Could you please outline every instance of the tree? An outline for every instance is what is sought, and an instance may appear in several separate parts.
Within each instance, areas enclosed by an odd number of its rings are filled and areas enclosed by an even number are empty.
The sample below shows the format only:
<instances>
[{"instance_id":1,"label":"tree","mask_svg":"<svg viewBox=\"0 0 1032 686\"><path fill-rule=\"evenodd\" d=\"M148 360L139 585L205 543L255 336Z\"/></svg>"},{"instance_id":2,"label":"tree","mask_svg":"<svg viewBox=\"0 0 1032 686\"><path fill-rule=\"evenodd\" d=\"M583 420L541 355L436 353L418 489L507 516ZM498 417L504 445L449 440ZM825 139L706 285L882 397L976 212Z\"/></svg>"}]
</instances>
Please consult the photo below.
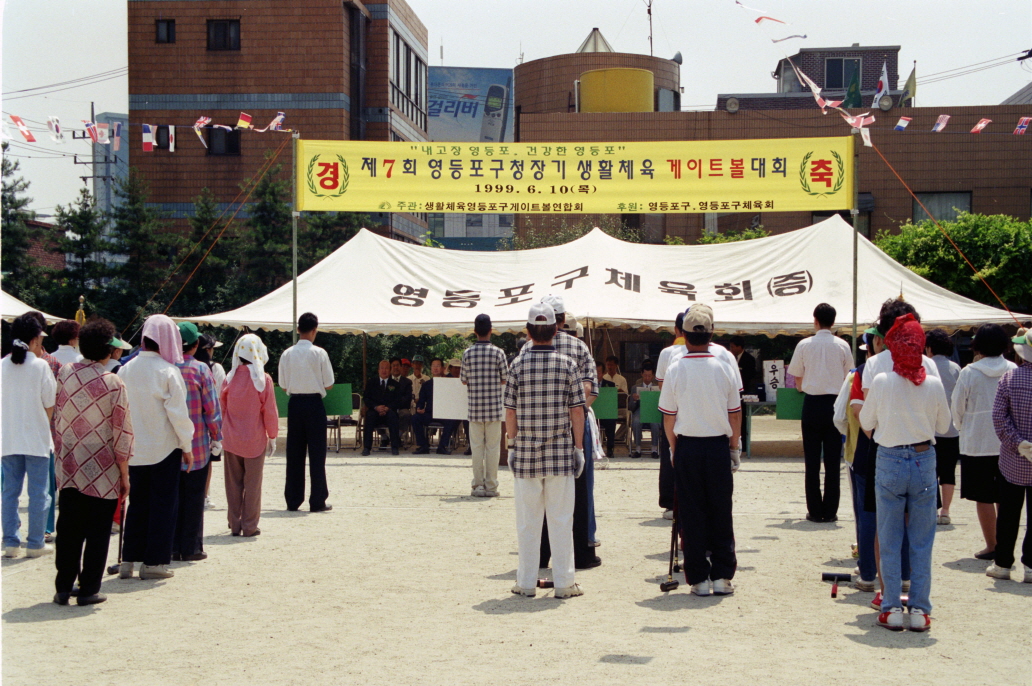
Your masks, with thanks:
<instances>
[{"instance_id":1,"label":"tree","mask_svg":"<svg viewBox=\"0 0 1032 686\"><path fill-rule=\"evenodd\" d=\"M760 225L760 226L739 231L730 230L723 233L711 234L704 234L697 240L698 244L715 244L741 241L767 237L771 234Z\"/></svg>"},{"instance_id":2,"label":"tree","mask_svg":"<svg viewBox=\"0 0 1032 686\"><path fill-rule=\"evenodd\" d=\"M940 222L943 229L978 271L977 275L931 220L904 224L898 234L880 233L874 241L885 253L917 274L950 291L992 306L999 306L998 301L980 280L984 279L1011 309L1028 312L1032 307L1032 284L1028 277L1029 257L1032 253L1032 221L1024 222L1005 215L982 215L963 212L955 221Z\"/></svg>"},{"instance_id":3,"label":"tree","mask_svg":"<svg viewBox=\"0 0 1032 686\"><path fill-rule=\"evenodd\" d=\"M66 254L66 268L54 282L51 301L61 305L53 309L55 314L67 313L80 294L84 295L94 308L104 302L104 282L111 273L103 255L110 252L112 246L106 235L107 222L102 211L96 207L94 199L85 187L74 204L56 207L56 224L58 231L58 250Z\"/></svg>"},{"instance_id":4,"label":"tree","mask_svg":"<svg viewBox=\"0 0 1032 686\"><path fill-rule=\"evenodd\" d=\"M583 218L570 226L563 217L558 228L535 227L531 222L522 234L515 233L512 237L499 241L498 250L522 250L561 245L577 239L587 234L596 227L609 235L624 241L635 243L643 243L643 236L640 230L628 227L625 222L611 215L600 215L593 218Z\"/></svg>"},{"instance_id":5,"label":"tree","mask_svg":"<svg viewBox=\"0 0 1032 686\"><path fill-rule=\"evenodd\" d=\"M18 161L12 161L7 153L8 143L2 145L2 219L2 233L0 233L0 262L5 275L4 288L13 294L18 295L34 262L28 253L30 233L26 221L33 219L34 214L26 208L33 200L24 195L30 184L21 177L16 175L20 166Z\"/></svg>"},{"instance_id":6,"label":"tree","mask_svg":"<svg viewBox=\"0 0 1032 686\"><path fill-rule=\"evenodd\" d=\"M278 178L283 166L277 164L259 180L253 194L254 201L249 208L250 215L245 224L245 229L233 246L235 252L239 255L240 267L233 284L234 296L244 303L267 294L290 279L292 271L291 238L291 210L287 201L290 194L289 181Z\"/></svg>"},{"instance_id":7,"label":"tree","mask_svg":"<svg viewBox=\"0 0 1032 686\"><path fill-rule=\"evenodd\" d=\"M188 219L191 229L190 242L192 250L183 268L183 279L194 273L187 286L173 305L172 311L181 315L196 315L209 314L230 309L242 303L232 299L231 289L227 284L239 265L232 257L235 238L228 229L229 219L219 210L213 193L206 187L194 200L194 214Z\"/></svg>"}]
</instances>

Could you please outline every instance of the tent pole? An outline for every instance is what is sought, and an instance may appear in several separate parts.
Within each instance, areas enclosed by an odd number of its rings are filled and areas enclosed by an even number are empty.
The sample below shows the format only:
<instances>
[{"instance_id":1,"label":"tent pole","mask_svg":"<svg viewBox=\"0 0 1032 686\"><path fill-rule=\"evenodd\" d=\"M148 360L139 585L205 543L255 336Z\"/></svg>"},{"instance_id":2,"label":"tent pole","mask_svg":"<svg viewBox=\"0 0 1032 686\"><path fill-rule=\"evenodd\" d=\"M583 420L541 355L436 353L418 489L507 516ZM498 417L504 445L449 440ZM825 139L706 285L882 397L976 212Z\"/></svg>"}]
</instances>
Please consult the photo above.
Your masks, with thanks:
<instances>
[{"instance_id":1,"label":"tent pole","mask_svg":"<svg viewBox=\"0 0 1032 686\"><path fill-rule=\"evenodd\" d=\"M298 246L297 242L298 228L298 220L300 213L298 209L298 199L296 178L297 174L297 143L300 135L298 131L292 131L292 170L291 177L292 199L292 296L293 303L292 343L296 345L298 335L296 326L298 319L297 296Z\"/></svg>"},{"instance_id":2,"label":"tent pole","mask_svg":"<svg viewBox=\"0 0 1032 686\"><path fill-rule=\"evenodd\" d=\"M851 212L853 225L853 263L852 286L852 352L854 364L856 364L858 344L858 326L857 322L858 312L858 248L859 224L859 150L854 146L854 194Z\"/></svg>"},{"instance_id":3,"label":"tent pole","mask_svg":"<svg viewBox=\"0 0 1032 686\"><path fill-rule=\"evenodd\" d=\"M364 331L362 335L363 336L362 343L363 341L362 352L362 387L365 388L367 381L367 335Z\"/></svg>"}]
</instances>

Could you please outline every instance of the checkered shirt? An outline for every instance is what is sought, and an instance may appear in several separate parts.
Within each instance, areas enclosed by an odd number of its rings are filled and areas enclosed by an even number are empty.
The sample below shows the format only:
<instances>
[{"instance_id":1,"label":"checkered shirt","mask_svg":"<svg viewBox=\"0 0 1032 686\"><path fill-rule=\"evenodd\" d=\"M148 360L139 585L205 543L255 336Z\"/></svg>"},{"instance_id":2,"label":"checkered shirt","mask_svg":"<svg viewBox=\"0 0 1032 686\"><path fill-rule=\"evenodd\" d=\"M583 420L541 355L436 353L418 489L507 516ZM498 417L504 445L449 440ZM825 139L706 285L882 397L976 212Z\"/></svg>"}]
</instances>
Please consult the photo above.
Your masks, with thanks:
<instances>
[{"instance_id":1,"label":"checkered shirt","mask_svg":"<svg viewBox=\"0 0 1032 686\"><path fill-rule=\"evenodd\" d=\"M569 408L585 405L584 390L577 365L568 357L558 353L554 346L532 346L528 344L510 367L504 395L504 407L516 410L518 429L514 450L510 454L510 467L515 478L539 478L549 476L571 476L575 475L574 446Z\"/></svg>"},{"instance_id":2,"label":"checkered shirt","mask_svg":"<svg viewBox=\"0 0 1032 686\"><path fill-rule=\"evenodd\" d=\"M1003 477L1012 484L1025 487L1032 486L1032 463L1016 450L1021 441L1032 441L1032 367L1027 363L1022 366L1008 372L1001 377L997 390L992 412L992 417L995 430L1001 442L999 468Z\"/></svg>"},{"instance_id":3,"label":"checkered shirt","mask_svg":"<svg viewBox=\"0 0 1032 686\"><path fill-rule=\"evenodd\" d=\"M503 385L507 377L508 370L504 352L499 348L487 341L477 341L473 346L463 351L460 378L468 387L468 420L476 422L493 422L503 420L503 407L502 403Z\"/></svg>"},{"instance_id":4,"label":"checkered shirt","mask_svg":"<svg viewBox=\"0 0 1032 686\"><path fill-rule=\"evenodd\" d=\"M194 460L193 470L204 468L210 457L210 441L215 440L222 441L221 427L222 423L221 411L212 373L208 366L189 355L184 355L184 362L177 365L181 372L187 388L186 398L188 412L194 426L194 431L191 448ZM186 470L185 463L182 468Z\"/></svg>"},{"instance_id":5,"label":"checkered shirt","mask_svg":"<svg viewBox=\"0 0 1032 686\"><path fill-rule=\"evenodd\" d=\"M553 345L557 351L574 361L580 374L581 382L591 382L590 395L597 396L599 392L599 387L596 364L586 343L572 335L559 330L553 339ZM532 342L528 341L519 352L520 356L532 347Z\"/></svg>"}]
</instances>

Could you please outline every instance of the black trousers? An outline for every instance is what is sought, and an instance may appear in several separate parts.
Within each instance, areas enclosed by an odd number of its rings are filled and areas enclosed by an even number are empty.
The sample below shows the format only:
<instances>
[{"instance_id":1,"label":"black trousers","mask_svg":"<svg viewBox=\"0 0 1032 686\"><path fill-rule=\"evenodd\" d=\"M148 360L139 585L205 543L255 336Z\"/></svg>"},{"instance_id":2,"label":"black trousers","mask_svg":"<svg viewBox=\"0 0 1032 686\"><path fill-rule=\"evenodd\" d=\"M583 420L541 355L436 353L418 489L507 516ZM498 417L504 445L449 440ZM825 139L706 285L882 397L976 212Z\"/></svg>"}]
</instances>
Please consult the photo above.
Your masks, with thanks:
<instances>
[{"instance_id":1,"label":"black trousers","mask_svg":"<svg viewBox=\"0 0 1032 686\"><path fill-rule=\"evenodd\" d=\"M833 423L835 395L804 395L801 426L802 430L805 467L805 494L808 513L815 518L828 519L837 515L840 498L840 470L842 450L842 436ZM825 469L824 496L821 495L820 472L822 460Z\"/></svg>"},{"instance_id":2,"label":"black trousers","mask_svg":"<svg viewBox=\"0 0 1032 686\"><path fill-rule=\"evenodd\" d=\"M999 500L996 527L997 543L995 551L995 562L998 566L1009 568L1014 564L1014 551L1019 528L1023 501L1025 505L1026 521L1026 530L1022 547L1021 561L1025 566L1032 567L1032 509L1032 487L1018 486L1000 478L999 489Z\"/></svg>"},{"instance_id":3,"label":"black trousers","mask_svg":"<svg viewBox=\"0 0 1032 686\"><path fill-rule=\"evenodd\" d=\"M328 491L325 469L327 439L326 414L321 394L298 394L289 396L286 449L286 478L284 492L287 510L297 511L305 499L305 464L307 455L311 485L309 504L311 510L320 510L325 507Z\"/></svg>"},{"instance_id":4,"label":"black trousers","mask_svg":"<svg viewBox=\"0 0 1032 686\"><path fill-rule=\"evenodd\" d=\"M106 565L111 535L111 523L117 504L117 499L104 499L85 495L73 487L60 490L55 559L57 571L55 585L57 593L67 593L72 590L74 582L78 579L82 597L99 593Z\"/></svg>"},{"instance_id":5,"label":"black trousers","mask_svg":"<svg viewBox=\"0 0 1032 686\"><path fill-rule=\"evenodd\" d=\"M703 437L678 436L675 452L674 466L679 522L684 547L686 579L690 585L710 579L733 579L737 566L732 517L733 477L731 470L729 441L727 436ZM711 554L710 559L705 556L708 550Z\"/></svg>"},{"instance_id":6,"label":"black trousers","mask_svg":"<svg viewBox=\"0 0 1032 686\"><path fill-rule=\"evenodd\" d=\"M604 436L606 453L608 457L614 457L616 428L617 424L617 419L603 419L598 421L601 429Z\"/></svg>"},{"instance_id":7,"label":"black trousers","mask_svg":"<svg viewBox=\"0 0 1032 686\"><path fill-rule=\"evenodd\" d=\"M129 467L130 483L129 503L124 524L122 558L125 562L141 562L149 566L169 564L171 560L173 540L178 512L179 483L182 460L182 450L176 449L160 462L154 465Z\"/></svg>"},{"instance_id":8,"label":"black trousers","mask_svg":"<svg viewBox=\"0 0 1032 686\"><path fill-rule=\"evenodd\" d=\"M665 430L661 433L660 448L659 485L659 506L665 510L674 508L676 491L674 475L674 468L670 460L670 447Z\"/></svg>"},{"instance_id":9,"label":"black trousers","mask_svg":"<svg viewBox=\"0 0 1032 686\"><path fill-rule=\"evenodd\" d=\"M443 425L438 444L439 448L446 448L450 445L451 436L456 427L457 422L453 420L436 420L430 415L426 413L414 413L412 416L412 428L418 448L429 449L429 442L427 434L427 426L431 423L439 423Z\"/></svg>"},{"instance_id":10,"label":"black trousers","mask_svg":"<svg viewBox=\"0 0 1032 686\"><path fill-rule=\"evenodd\" d=\"M399 417L397 411L390 409L383 416L371 408L367 408L365 416L364 427L363 446L365 451L371 450L374 430L378 427L384 426L388 428L392 449L400 449ZM423 434L425 442L425 429ZM412 420L415 422L415 415Z\"/></svg>"},{"instance_id":11,"label":"black trousers","mask_svg":"<svg viewBox=\"0 0 1032 686\"><path fill-rule=\"evenodd\" d=\"M589 521L587 467L580 477L575 479L575 497L573 527L573 543L575 567L584 567L595 558L595 549L589 545ZM551 555L546 518L543 524L540 553L540 567L544 568L549 566ZM585 440L589 440L588 435L589 428L585 425Z\"/></svg>"},{"instance_id":12,"label":"black trousers","mask_svg":"<svg viewBox=\"0 0 1032 686\"><path fill-rule=\"evenodd\" d=\"M176 526L173 541L173 555L192 555L203 552L204 494L211 463L209 462L204 468L181 473L179 485L179 503Z\"/></svg>"}]
</instances>

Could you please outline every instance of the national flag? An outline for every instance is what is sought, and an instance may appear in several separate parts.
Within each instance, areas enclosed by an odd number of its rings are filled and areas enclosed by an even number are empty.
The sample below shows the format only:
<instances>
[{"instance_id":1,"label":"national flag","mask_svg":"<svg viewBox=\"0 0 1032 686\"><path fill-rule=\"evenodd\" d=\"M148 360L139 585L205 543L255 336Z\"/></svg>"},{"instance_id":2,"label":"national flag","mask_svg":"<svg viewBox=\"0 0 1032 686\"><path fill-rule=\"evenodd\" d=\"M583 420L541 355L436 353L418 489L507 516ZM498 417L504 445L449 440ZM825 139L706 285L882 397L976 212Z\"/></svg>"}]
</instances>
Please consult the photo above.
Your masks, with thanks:
<instances>
[{"instance_id":1,"label":"national flag","mask_svg":"<svg viewBox=\"0 0 1032 686\"><path fill-rule=\"evenodd\" d=\"M883 68L877 85L875 94L871 105L877 107L881 98L882 97L889 94L889 79L887 69L887 62L883 62Z\"/></svg>"},{"instance_id":2,"label":"national flag","mask_svg":"<svg viewBox=\"0 0 1032 686\"><path fill-rule=\"evenodd\" d=\"M985 127L993 121L990 119L983 118L977 123L971 131L971 133L980 133Z\"/></svg>"},{"instance_id":3,"label":"national flag","mask_svg":"<svg viewBox=\"0 0 1032 686\"><path fill-rule=\"evenodd\" d=\"M235 128L241 129L245 129L252 128L251 124L252 116L246 113L241 112L239 116L238 122Z\"/></svg>"},{"instance_id":4,"label":"national flag","mask_svg":"<svg viewBox=\"0 0 1032 686\"><path fill-rule=\"evenodd\" d=\"M769 16L762 16L753 21L758 24L764 21L771 21L783 24L787 24L785 22Z\"/></svg>"},{"instance_id":5,"label":"national flag","mask_svg":"<svg viewBox=\"0 0 1032 686\"><path fill-rule=\"evenodd\" d=\"M98 134L96 126L93 122L86 120L82 120L85 126L86 131L89 135L93 143L98 143Z\"/></svg>"},{"instance_id":6,"label":"national flag","mask_svg":"<svg viewBox=\"0 0 1032 686\"><path fill-rule=\"evenodd\" d=\"M1024 135L1027 129L1032 122L1032 117L1022 117L1019 121L1015 130L1014 129L1013 135Z\"/></svg>"},{"instance_id":7,"label":"national flag","mask_svg":"<svg viewBox=\"0 0 1032 686\"><path fill-rule=\"evenodd\" d=\"M875 123L875 117L870 115L868 112L861 115L851 116L847 114L841 114L844 120L854 128L861 129L865 126Z\"/></svg>"},{"instance_id":8,"label":"national flag","mask_svg":"<svg viewBox=\"0 0 1032 686\"><path fill-rule=\"evenodd\" d=\"M285 114L282 112L278 112L276 116L265 128L255 130L259 132L265 132L270 130L277 131L282 130L282 124L285 118Z\"/></svg>"},{"instance_id":9,"label":"national flag","mask_svg":"<svg viewBox=\"0 0 1032 686\"><path fill-rule=\"evenodd\" d=\"M847 108L853 107L858 108L863 106L860 85L860 75L859 70L855 70L848 86L845 98L842 102L842 107Z\"/></svg>"},{"instance_id":10,"label":"national flag","mask_svg":"<svg viewBox=\"0 0 1032 686\"><path fill-rule=\"evenodd\" d=\"M861 128L860 132L863 143L865 147L873 147L873 144L871 140L871 133L870 129L865 128Z\"/></svg>"},{"instance_id":11,"label":"national flag","mask_svg":"<svg viewBox=\"0 0 1032 686\"><path fill-rule=\"evenodd\" d=\"M110 144L109 128L109 124L105 123L96 123L97 139L97 144L108 145Z\"/></svg>"},{"instance_id":12,"label":"national flag","mask_svg":"<svg viewBox=\"0 0 1032 686\"><path fill-rule=\"evenodd\" d=\"M32 143L36 142L36 140L28 127L21 118L15 115L10 115L10 119L17 127L27 142Z\"/></svg>"},{"instance_id":13,"label":"national flag","mask_svg":"<svg viewBox=\"0 0 1032 686\"><path fill-rule=\"evenodd\" d=\"M229 126L212 124L211 128L219 129L231 132L235 129L234 128Z\"/></svg>"},{"instance_id":14,"label":"national flag","mask_svg":"<svg viewBox=\"0 0 1032 686\"><path fill-rule=\"evenodd\" d=\"M208 126L211 122L211 117L200 116L193 126L193 130L200 140L203 146L207 149L207 144L203 135L201 129Z\"/></svg>"},{"instance_id":15,"label":"national flag","mask_svg":"<svg viewBox=\"0 0 1032 686\"><path fill-rule=\"evenodd\" d=\"M48 119L48 128L50 131L50 136L53 142L58 143L64 143L64 138L60 123L59 118L51 115Z\"/></svg>"},{"instance_id":16,"label":"national flag","mask_svg":"<svg viewBox=\"0 0 1032 686\"><path fill-rule=\"evenodd\" d=\"M841 105L841 101L825 101L821 95L821 88L818 86L789 60L790 64L800 80L810 87L817 104L821 109L823 114L827 115L826 108L836 108Z\"/></svg>"},{"instance_id":17,"label":"national flag","mask_svg":"<svg viewBox=\"0 0 1032 686\"><path fill-rule=\"evenodd\" d=\"M175 152L175 125L169 125L168 130L169 152Z\"/></svg>"},{"instance_id":18,"label":"national flag","mask_svg":"<svg viewBox=\"0 0 1032 686\"><path fill-rule=\"evenodd\" d=\"M801 39L806 39L808 35L802 34L803 35L797 34L789 36L779 39L771 39L773 43L777 43L796 38Z\"/></svg>"},{"instance_id":19,"label":"national flag","mask_svg":"<svg viewBox=\"0 0 1032 686\"><path fill-rule=\"evenodd\" d=\"M142 124L142 143L144 152L152 152L154 143L154 133L153 126L148 124Z\"/></svg>"},{"instance_id":20,"label":"national flag","mask_svg":"<svg viewBox=\"0 0 1032 686\"><path fill-rule=\"evenodd\" d=\"M908 100L912 101L910 106L913 106L913 101L916 96L916 65L915 65L904 86L902 94L898 102L898 106L901 106Z\"/></svg>"},{"instance_id":21,"label":"national flag","mask_svg":"<svg viewBox=\"0 0 1032 686\"><path fill-rule=\"evenodd\" d=\"M913 119L909 117L901 117L895 126L893 130L900 131L904 131L908 125Z\"/></svg>"},{"instance_id":22,"label":"national flag","mask_svg":"<svg viewBox=\"0 0 1032 686\"><path fill-rule=\"evenodd\" d=\"M936 123L933 127L931 132L942 132L945 128L950 118L950 115L944 115L940 115Z\"/></svg>"},{"instance_id":23,"label":"national flag","mask_svg":"<svg viewBox=\"0 0 1032 686\"><path fill-rule=\"evenodd\" d=\"M122 124L120 121L116 121L113 125L113 151L120 151L121 133Z\"/></svg>"}]
</instances>

